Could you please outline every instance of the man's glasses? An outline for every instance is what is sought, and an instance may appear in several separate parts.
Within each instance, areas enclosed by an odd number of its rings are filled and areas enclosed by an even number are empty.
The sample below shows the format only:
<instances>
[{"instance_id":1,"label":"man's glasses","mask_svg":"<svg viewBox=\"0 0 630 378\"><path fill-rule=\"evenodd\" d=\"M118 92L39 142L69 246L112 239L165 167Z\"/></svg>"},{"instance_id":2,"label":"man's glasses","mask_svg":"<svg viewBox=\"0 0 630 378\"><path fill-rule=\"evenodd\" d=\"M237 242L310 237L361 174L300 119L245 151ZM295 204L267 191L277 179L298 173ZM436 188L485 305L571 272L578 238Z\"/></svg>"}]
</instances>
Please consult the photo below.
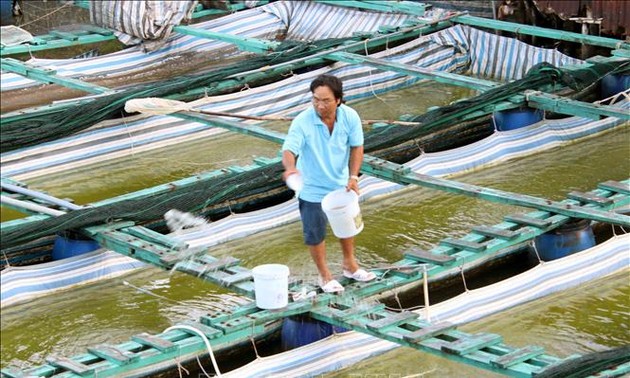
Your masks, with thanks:
<instances>
[{"instance_id":1,"label":"man's glasses","mask_svg":"<svg viewBox=\"0 0 630 378\"><path fill-rule=\"evenodd\" d=\"M328 98L326 99L319 99L315 97L313 97L312 100L313 103L317 105L318 104L329 105L331 104L336 100Z\"/></svg>"}]
</instances>

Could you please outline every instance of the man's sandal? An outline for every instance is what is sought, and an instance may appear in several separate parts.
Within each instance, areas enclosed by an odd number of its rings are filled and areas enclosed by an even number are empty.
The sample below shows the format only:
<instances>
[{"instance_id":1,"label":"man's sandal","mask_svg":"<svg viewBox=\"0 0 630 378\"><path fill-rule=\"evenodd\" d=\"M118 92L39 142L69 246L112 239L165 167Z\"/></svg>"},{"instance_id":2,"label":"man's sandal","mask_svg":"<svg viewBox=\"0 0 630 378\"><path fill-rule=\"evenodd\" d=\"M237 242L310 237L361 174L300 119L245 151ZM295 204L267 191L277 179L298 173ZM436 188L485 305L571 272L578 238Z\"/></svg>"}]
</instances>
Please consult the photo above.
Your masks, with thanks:
<instances>
[{"instance_id":1,"label":"man's sandal","mask_svg":"<svg viewBox=\"0 0 630 378\"><path fill-rule=\"evenodd\" d=\"M363 269L358 269L353 273L349 272L351 271L343 270L343 276L347 278L357 280L355 281L365 282L370 281L376 278L376 274L372 272L369 272Z\"/></svg>"},{"instance_id":2,"label":"man's sandal","mask_svg":"<svg viewBox=\"0 0 630 378\"><path fill-rule=\"evenodd\" d=\"M339 293L344 291L345 289L344 288L337 280L333 279L324 284L322 280L320 278L320 286L324 293Z\"/></svg>"}]
</instances>

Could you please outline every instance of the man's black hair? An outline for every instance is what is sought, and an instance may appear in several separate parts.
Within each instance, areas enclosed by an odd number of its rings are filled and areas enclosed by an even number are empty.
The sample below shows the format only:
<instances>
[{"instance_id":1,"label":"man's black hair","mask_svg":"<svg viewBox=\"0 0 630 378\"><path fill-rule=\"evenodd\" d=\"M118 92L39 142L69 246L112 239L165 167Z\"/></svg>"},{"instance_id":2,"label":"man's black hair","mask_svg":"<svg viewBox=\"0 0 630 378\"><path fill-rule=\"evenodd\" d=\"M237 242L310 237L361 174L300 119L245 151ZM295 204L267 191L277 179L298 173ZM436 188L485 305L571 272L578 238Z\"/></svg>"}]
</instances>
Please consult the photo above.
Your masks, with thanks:
<instances>
[{"instance_id":1,"label":"man's black hair","mask_svg":"<svg viewBox=\"0 0 630 378\"><path fill-rule=\"evenodd\" d=\"M328 75L324 74L319 76L312 81L310 85L310 91L313 93L315 89L321 86L326 86L330 88L334 95L336 99L343 101L343 85L340 79L332 75Z\"/></svg>"}]
</instances>

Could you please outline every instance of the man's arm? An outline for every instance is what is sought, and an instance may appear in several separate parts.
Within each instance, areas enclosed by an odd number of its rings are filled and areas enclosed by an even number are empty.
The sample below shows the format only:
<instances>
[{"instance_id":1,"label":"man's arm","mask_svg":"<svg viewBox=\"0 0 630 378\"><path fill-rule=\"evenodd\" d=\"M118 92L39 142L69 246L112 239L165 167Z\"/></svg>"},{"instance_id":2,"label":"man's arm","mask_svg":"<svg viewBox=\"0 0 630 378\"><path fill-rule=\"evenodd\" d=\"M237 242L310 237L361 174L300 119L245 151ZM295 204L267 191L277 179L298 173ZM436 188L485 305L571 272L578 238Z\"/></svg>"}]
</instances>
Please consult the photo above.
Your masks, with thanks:
<instances>
[{"instance_id":1,"label":"man's arm","mask_svg":"<svg viewBox=\"0 0 630 378\"><path fill-rule=\"evenodd\" d=\"M282 163L285 170L284 171L282 176L283 180L286 180L288 176L294 173L298 173L296 167L296 163L297 157L289 150L282 150Z\"/></svg>"},{"instance_id":2,"label":"man's arm","mask_svg":"<svg viewBox=\"0 0 630 378\"><path fill-rule=\"evenodd\" d=\"M349 164L349 172L350 176L348 181L347 190L354 190L359 195L358 177L363 160L364 152L364 146L357 146L355 147L351 147L350 151Z\"/></svg>"}]
</instances>

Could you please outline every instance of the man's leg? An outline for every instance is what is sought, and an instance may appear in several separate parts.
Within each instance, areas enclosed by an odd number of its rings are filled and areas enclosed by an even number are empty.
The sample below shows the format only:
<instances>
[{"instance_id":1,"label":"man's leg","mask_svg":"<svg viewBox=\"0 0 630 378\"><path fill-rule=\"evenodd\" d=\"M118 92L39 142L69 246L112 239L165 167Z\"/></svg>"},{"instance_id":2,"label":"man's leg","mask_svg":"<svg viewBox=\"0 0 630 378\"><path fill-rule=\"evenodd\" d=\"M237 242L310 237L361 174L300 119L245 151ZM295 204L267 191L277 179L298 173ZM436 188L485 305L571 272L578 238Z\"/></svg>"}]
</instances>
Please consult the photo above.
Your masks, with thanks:
<instances>
[{"instance_id":1,"label":"man's leg","mask_svg":"<svg viewBox=\"0 0 630 378\"><path fill-rule=\"evenodd\" d=\"M339 239L341 246L343 254L343 263L342 268L352 273L356 271L359 267L354 255L354 236L349 238Z\"/></svg>"},{"instance_id":2,"label":"man's leg","mask_svg":"<svg viewBox=\"0 0 630 378\"><path fill-rule=\"evenodd\" d=\"M323 241L316 245L309 245L308 247L312 258L323 281L324 284L333 279L332 275L327 265L326 256L326 252L325 241Z\"/></svg>"}]
</instances>

